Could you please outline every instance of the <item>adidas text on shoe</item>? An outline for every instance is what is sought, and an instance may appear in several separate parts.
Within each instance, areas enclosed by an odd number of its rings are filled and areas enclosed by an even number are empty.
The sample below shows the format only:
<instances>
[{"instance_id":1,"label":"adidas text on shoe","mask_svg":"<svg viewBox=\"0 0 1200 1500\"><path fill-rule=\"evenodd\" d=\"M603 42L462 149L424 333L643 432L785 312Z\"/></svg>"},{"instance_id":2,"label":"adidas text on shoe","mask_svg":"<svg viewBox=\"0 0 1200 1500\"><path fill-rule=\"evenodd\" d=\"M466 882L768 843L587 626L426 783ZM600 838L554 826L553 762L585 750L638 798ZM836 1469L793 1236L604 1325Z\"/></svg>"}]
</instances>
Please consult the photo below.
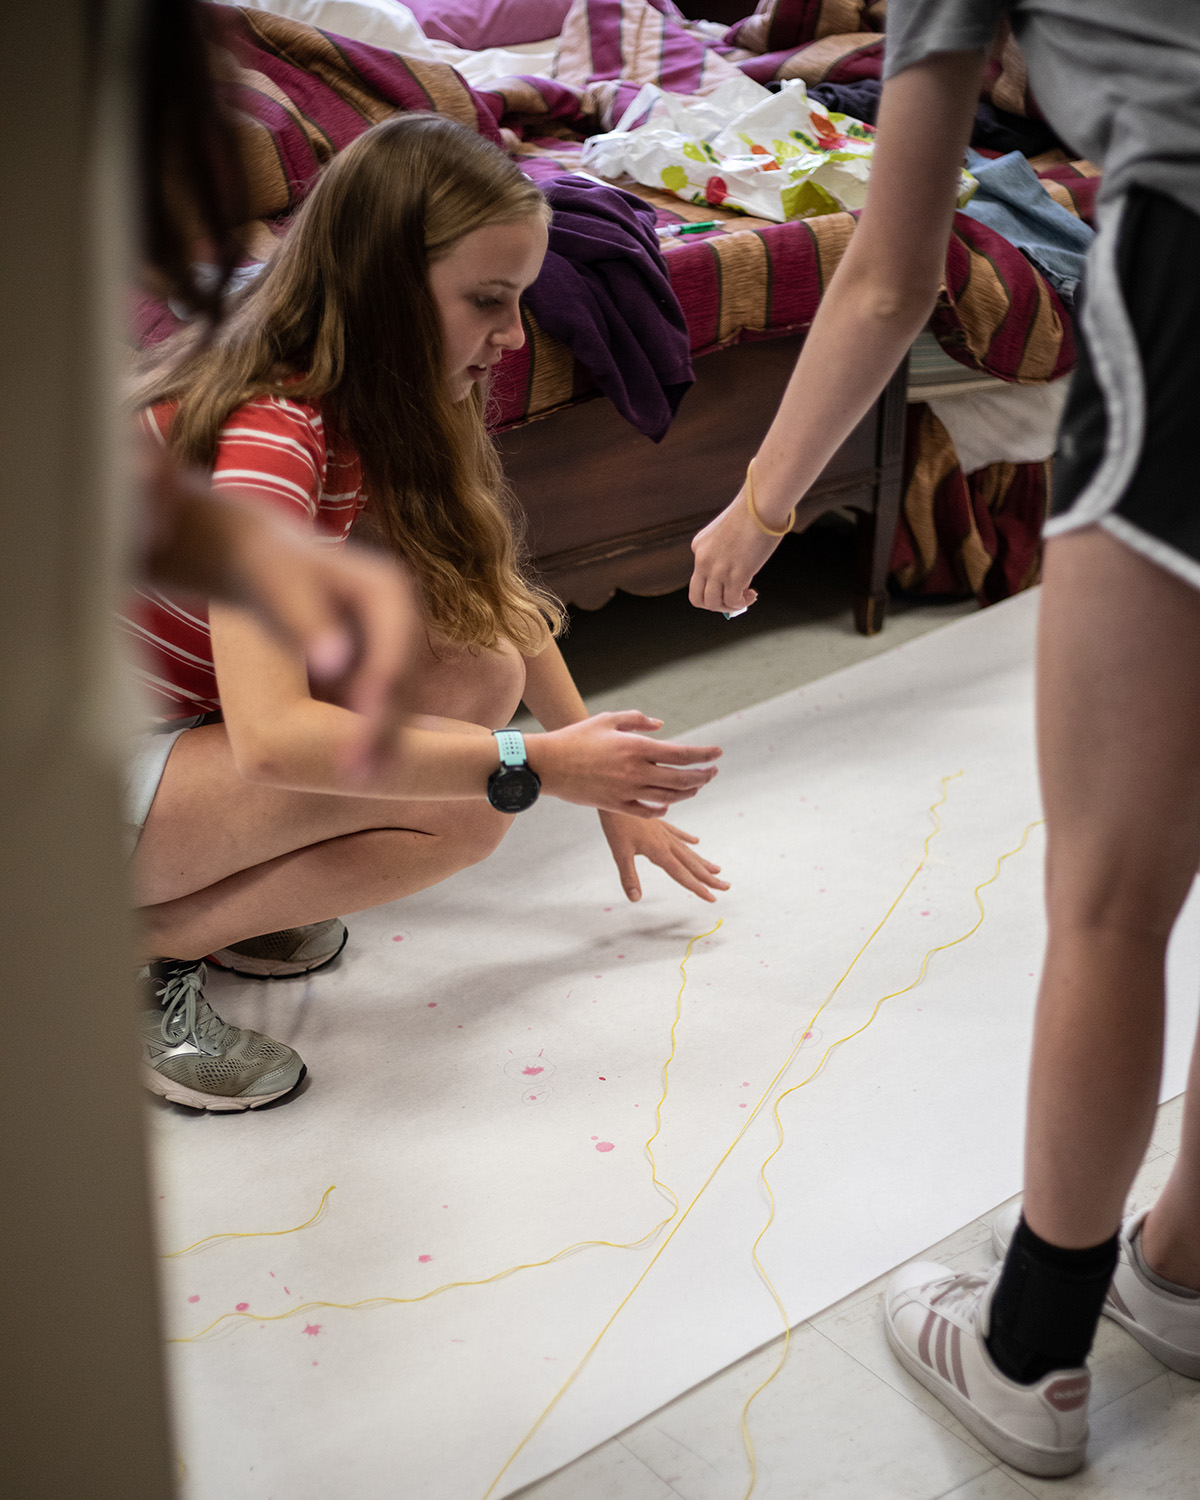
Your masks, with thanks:
<instances>
[{"instance_id":1,"label":"adidas text on shoe","mask_svg":"<svg viewBox=\"0 0 1200 1500\"><path fill-rule=\"evenodd\" d=\"M1088 1434L1087 1409L1091 1378L1085 1368L1055 1371L1029 1386L1010 1380L994 1363L985 1345L988 1314L1000 1268L989 1276L961 1275L933 1262L918 1262L895 1273L885 1296L885 1325L889 1344L906 1370L929 1389L994 1454L1020 1471L1046 1478L1070 1474L1083 1465Z\"/></svg>"},{"instance_id":2,"label":"adidas text on shoe","mask_svg":"<svg viewBox=\"0 0 1200 1500\"><path fill-rule=\"evenodd\" d=\"M204 963L163 961L152 965L145 981L158 1007L142 1011L139 1021L143 1080L152 1092L170 1101L190 1108L227 1112L257 1108L283 1096L296 1087L307 1071L295 1050L255 1031L223 1023L203 998Z\"/></svg>"}]
</instances>

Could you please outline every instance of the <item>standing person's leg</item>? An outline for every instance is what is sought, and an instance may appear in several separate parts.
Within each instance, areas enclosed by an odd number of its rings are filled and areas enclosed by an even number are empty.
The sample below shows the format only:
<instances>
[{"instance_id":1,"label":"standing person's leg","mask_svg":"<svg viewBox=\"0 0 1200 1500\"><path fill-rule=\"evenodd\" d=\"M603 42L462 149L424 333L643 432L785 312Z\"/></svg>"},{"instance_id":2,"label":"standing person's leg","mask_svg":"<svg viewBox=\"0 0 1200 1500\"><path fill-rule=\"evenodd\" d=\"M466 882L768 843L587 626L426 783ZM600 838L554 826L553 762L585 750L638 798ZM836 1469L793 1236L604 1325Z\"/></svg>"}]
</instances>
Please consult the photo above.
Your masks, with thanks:
<instances>
[{"instance_id":1,"label":"standing person's leg","mask_svg":"<svg viewBox=\"0 0 1200 1500\"><path fill-rule=\"evenodd\" d=\"M885 1308L889 1340L901 1361L1003 1459L1035 1475L1069 1474L1083 1462L1089 1380L1084 1366L1118 1253L1116 1233L1126 1193L1143 1156L1153 1123L1162 1060L1164 965L1167 941L1200 859L1200 593L1095 527L1054 541L1048 546L1039 641L1039 744L1048 835L1047 888L1049 939L1035 1027L1027 1138L1026 1209L1001 1271L988 1277L958 1275L934 1263L917 1263L894 1277ZM1188 1229L1174 1221L1183 1243L1200 1253L1200 1220Z\"/></svg>"},{"instance_id":2,"label":"standing person's leg","mask_svg":"<svg viewBox=\"0 0 1200 1500\"><path fill-rule=\"evenodd\" d=\"M1162 1058L1165 955L1168 937L1196 870L1200 839L1200 519L1194 464L1194 395L1200 372L1200 218L1173 199L1139 187L1104 210L1090 260L1077 367L1062 428L1043 594L1038 668L1039 746L1048 828L1047 897L1049 940L1036 1021L1027 1131L1025 1218L997 1220L992 1238L999 1246L1011 1235L1003 1266L992 1278L958 1277L933 1264L908 1268L894 1278L887 1301L888 1336L900 1360L1000 1456L1034 1474L1066 1474L1083 1461L1089 1380L1084 1364L1115 1268L1109 1312L1174 1369L1200 1375L1200 1302L1152 1268L1145 1256L1168 1253L1181 1278L1200 1256L1196 1148L1189 1150L1142 1247L1140 1215L1117 1233L1122 1206L1152 1128Z\"/></svg>"},{"instance_id":3,"label":"standing person's leg","mask_svg":"<svg viewBox=\"0 0 1200 1500\"><path fill-rule=\"evenodd\" d=\"M1184 1106L1180 1150L1168 1181L1145 1221L1141 1234L1142 1251L1149 1269L1161 1277L1182 1287L1200 1289L1200 1037L1199 1033L1193 1054Z\"/></svg>"},{"instance_id":4,"label":"standing person's leg","mask_svg":"<svg viewBox=\"0 0 1200 1500\"><path fill-rule=\"evenodd\" d=\"M1038 657L1040 766L1047 821L1047 902L1049 937L1035 1027L1026 1148L1025 1218L1044 1240L1068 1249L1095 1245L1114 1233L1153 1125L1162 1062L1165 946L1200 857L1200 593L1095 527L1048 544ZM1200 1242L1200 1215L1192 1223Z\"/></svg>"}]
</instances>

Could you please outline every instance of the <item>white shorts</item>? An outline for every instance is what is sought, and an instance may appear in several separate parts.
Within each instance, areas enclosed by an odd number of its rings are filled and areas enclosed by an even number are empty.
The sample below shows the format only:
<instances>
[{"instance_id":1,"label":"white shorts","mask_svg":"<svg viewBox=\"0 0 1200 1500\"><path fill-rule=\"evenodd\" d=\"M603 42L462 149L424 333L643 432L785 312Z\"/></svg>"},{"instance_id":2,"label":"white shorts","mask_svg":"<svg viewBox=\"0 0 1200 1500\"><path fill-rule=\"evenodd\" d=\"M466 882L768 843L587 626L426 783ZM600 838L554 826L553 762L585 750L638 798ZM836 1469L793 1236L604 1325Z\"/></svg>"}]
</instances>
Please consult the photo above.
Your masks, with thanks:
<instances>
[{"instance_id":1,"label":"white shorts","mask_svg":"<svg viewBox=\"0 0 1200 1500\"><path fill-rule=\"evenodd\" d=\"M139 734L132 742L126 764L124 783L124 819L130 855L135 849L161 781L170 754L180 736L200 723L203 716L198 716L169 721Z\"/></svg>"}]
</instances>

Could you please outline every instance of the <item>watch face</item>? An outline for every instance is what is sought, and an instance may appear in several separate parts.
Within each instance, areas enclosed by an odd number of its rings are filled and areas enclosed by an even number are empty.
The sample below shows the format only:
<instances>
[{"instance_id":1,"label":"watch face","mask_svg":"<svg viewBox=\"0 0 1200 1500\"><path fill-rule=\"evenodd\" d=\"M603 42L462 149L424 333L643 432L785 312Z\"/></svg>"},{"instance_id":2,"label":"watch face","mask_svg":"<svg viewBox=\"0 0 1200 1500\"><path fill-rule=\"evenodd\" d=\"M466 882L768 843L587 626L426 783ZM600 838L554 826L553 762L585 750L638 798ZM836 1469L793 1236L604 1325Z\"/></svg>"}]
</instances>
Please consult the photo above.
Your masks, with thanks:
<instances>
[{"instance_id":1,"label":"watch face","mask_svg":"<svg viewBox=\"0 0 1200 1500\"><path fill-rule=\"evenodd\" d=\"M540 780L534 772L525 766L502 767L491 775L488 782L488 801L499 811L512 814L526 809L536 801L540 790Z\"/></svg>"}]
</instances>

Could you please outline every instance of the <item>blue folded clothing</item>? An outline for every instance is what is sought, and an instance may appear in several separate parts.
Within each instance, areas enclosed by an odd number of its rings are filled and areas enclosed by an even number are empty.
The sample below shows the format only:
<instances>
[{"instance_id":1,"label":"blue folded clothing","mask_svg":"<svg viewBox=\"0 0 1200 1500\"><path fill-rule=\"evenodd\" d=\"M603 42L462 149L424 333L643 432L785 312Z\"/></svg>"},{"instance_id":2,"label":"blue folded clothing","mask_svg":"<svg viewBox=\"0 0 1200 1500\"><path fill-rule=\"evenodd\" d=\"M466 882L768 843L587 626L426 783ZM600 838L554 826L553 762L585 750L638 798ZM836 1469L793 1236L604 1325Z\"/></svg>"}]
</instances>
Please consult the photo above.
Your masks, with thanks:
<instances>
[{"instance_id":1,"label":"blue folded clothing","mask_svg":"<svg viewBox=\"0 0 1200 1500\"><path fill-rule=\"evenodd\" d=\"M978 179L979 188L962 212L996 231L1024 253L1068 302L1074 297L1095 232L1051 198L1024 156L1017 151L996 159L986 158L974 151L967 152L967 169Z\"/></svg>"}]
</instances>

